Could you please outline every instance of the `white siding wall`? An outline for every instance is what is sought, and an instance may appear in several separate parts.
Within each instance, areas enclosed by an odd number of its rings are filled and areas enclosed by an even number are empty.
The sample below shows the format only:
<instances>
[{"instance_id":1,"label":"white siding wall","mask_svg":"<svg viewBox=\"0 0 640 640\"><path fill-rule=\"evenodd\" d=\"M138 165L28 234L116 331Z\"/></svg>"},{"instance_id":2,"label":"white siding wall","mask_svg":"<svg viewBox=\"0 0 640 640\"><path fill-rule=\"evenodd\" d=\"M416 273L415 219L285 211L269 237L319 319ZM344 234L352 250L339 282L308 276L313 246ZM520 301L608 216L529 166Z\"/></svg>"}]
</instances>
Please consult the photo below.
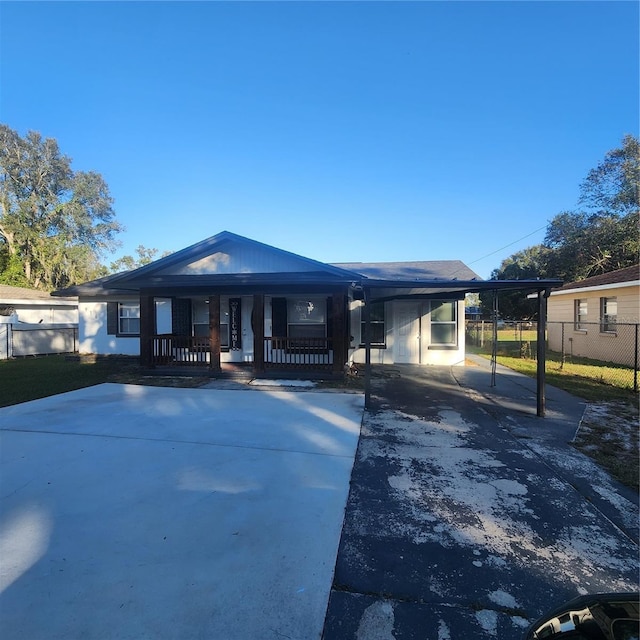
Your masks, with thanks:
<instances>
[{"instance_id":1,"label":"white siding wall","mask_svg":"<svg viewBox=\"0 0 640 640\"><path fill-rule=\"evenodd\" d=\"M243 273L254 273L299 272L319 270L317 266L302 259L274 252L263 248L240 245L235 245L230 248L229 252L219 251L193 262L167 268L158 273L165 275L236 274Z\"/></svg>"},{"instance_id":2,"label":"white siding wall","mask_svg":"<svg viewBox=\"0 0 640 640\"><path fill-rule=\"evenodd\" d=\"M431 365L445 365L449 366L464 365L465 358L464 300L457 302L457 348L451 349L429 349L430 328L429 302L425 301L421 306L419 317L420 321L420 364ZM394 323L395 315L395 309L394 302L386 302L385 307L385 317L386 349L371 348L371 364L394 364L394 358L396 334ZM365 348L360 346L362 342L361 329L361 302L352 302L350 306L351 320L351 334L354 338L349 349L349 360L362 365L365 361Z\"/></svg>"},{"instance_id":3,"label":"white siding wall","mask_svg":"<svg viewBox=\"0 0 640 640\"><path fill-rule=\"evenodd\" d=\"M139 355L140 349L140 341L138 337L120 337L107 334L107 301L101 301L81 300L79 304L80 321L79 326L79 350L80 354L131 355ZM138 301L138 298L133 297L128 299L121 298L120 301Z\"/></svg>"},{"instance_id":4,"label":"white siding wall","mask_svg":"<svg viewBox=\"0 0 640 640\"><path fill-rule=\"evenodd\" d=\"M15 308L19 322L37 324L41 322L49 324L61 324L78 323L78 310L77 306L46 304L33 304L25 303L24 305L20 304L11 305Z\"/></svg>"}]
</instances>

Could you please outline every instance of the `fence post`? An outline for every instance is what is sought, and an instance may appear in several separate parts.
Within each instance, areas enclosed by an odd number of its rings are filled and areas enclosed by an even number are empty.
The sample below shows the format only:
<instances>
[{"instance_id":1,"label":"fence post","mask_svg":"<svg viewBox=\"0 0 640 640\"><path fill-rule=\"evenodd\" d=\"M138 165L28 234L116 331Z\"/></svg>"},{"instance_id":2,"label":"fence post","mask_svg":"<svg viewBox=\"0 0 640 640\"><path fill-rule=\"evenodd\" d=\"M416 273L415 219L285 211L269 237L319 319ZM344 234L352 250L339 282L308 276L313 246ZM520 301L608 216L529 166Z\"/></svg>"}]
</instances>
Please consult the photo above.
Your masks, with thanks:
<instances>
[{"instance_id":1,"label":"fence post","mask_svg":"<svg viewBox=\"0 0 640 640\"><path fill-rule=\"evenodd\" d=\"M537 417L545 417L546 407L545 387L546 381L546 343L545 345L547 314L547 299L550 294L550 290L538 290L538 315L537 340Z\"/></svg>"},{"instance_id":2,"label":"fence post","mask_svg":"<svg viewBox=\"0 0 640 640\"><path fill-rule=\"evenodd\" d=\"M564 320L561 324L561 362L560 367L561 371L564 367L565 359L566 356L565 351L565 345L564 341L565 337L565 323Z\"/></svg>"},{"instance_id":3,"label":"fence post","mask_svg":"<svg viewBox=\"0 0 640 640\"><path fill-rule=\"evenodd\" d=\"M638 370L639 364L638 360L639 356L638 352L639 342L639 326L640 326L637 322L635 325L635 343L634 366L634 392L638 393Z\"/></svg>"}]
</instances>

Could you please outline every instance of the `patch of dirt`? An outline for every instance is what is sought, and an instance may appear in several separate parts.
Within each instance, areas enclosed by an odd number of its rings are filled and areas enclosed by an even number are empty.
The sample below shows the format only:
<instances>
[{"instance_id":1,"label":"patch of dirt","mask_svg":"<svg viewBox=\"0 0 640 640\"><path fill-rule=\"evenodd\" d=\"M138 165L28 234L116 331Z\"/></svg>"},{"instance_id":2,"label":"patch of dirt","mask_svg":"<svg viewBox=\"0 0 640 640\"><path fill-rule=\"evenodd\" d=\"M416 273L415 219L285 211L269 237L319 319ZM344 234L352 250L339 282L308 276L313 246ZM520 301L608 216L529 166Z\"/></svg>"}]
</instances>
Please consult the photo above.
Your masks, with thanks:
<instances>
[{"instance_id":1,"label":"patch of dirt","mask_svg":"<svg viewBox=\"0 0 640 640\"><path fill-rule=\"evenodd\" d=\"M588 404L573 444L579 450L593 459L624 484L636 490L640 490L639 473L640 464L639 447L640 443L639 430L640 411L637 404L621 401L604 402Z\"/></svg>"},{"instance_id":2,"label":"patch of dirt","mask_svg":"<svg viewBox=\"0 0 640 640\"><path fill-rule=\"evenodd\" d=\"M166 376L144 375L134 372L121 372L109 376L109 382L124 384L131 384L151 386L187 388L196 388L204 385L212 380L205 376Z\"/></svg>"}]
</instances>

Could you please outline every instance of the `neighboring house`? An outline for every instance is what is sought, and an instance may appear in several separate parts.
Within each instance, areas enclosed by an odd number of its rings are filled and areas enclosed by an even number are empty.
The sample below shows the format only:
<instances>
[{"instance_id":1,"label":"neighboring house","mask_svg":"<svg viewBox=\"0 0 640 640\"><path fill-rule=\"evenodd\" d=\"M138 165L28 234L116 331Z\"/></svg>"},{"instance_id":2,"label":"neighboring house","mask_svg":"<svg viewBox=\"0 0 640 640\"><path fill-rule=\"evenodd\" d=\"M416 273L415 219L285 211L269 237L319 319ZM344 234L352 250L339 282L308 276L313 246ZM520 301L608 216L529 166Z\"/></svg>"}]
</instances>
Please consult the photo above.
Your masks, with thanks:
<instances>
[{"instance_id":1,"label":"neighboring house","mask_svg":"<svg viewBox=\"0 0 640 640\"><path fill-rule=\"evenodd\" d=\"M0 285L0 316L5 319L12 318L12 322L36 324L66 324L78 322L78 297L52 297L49 293L31 289L4 285Z\"/></svg>"},{"instance_id":2,"label":"neighboring house","mask_svg":"<svg viewBox=\"0 0 640 640\"><path fill-rule=\"evenodd\" d=\"M640 312L640 264L567 284L553 291L548 300L548 335L549 349L578 356L633 366L636 358L637 343L634 347Z\"/></svg>"},{"instance_id":3,"label":"neighboring house","mask_svg":"<svg viewBox=\"0 0 640 640\"><path fill-rule=\"evenodd\" d=\"M482 308L479 306L465 306L465 316L466 320L474 321L478 321L482 319Z\"/></svg>"},{"instance_id":4,"label":"neighboring house","mask_svg":"<svg viewBox=\"0 0 640 640\"><path fill-rule=\"evenodd\" d=\"M258 373L270 369L307 369L340 373L348 362L365 362L367 349L373 363L465 364L464 297L466 292L500 288L544 290L558 282L484 282L460 261L325 264L227 232L222 233L135 270L89 282L54 294L79 296L79 351L83 353L140 355L142 364L150 367L188 365L220 369L222 365L246 363Z\"/></svg>"},{"instance_id":5,"label":"neighboring house","mask_svg":"<svg viewBox=\"0 0 640 640\"><path fill-rule=\"evenodd\" d=\"M78 297L53 297L48 293L30 289L4 285L0 285L0 360L12 357L71 352L75 351L78 322Z\"/></svg>"}]
</instances>

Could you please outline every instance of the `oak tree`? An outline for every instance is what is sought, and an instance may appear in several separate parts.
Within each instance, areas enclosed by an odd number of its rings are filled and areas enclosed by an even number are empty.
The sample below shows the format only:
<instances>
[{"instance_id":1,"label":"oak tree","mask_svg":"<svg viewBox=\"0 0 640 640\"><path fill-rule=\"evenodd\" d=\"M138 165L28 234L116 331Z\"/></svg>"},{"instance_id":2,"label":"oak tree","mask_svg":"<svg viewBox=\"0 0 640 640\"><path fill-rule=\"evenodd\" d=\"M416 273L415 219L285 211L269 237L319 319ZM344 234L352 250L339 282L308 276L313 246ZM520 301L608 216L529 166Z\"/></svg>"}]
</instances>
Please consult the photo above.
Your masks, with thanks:
<instances>
[{"instance_id":1,"label":"oak tree","mask_svg":"<svg viewBox=\"0 0 640 640\"><path fill-rule=\"evenodd\" d=\"M42 137L38 132L30 131L23 137L6 125L0 123L0 241L8 257L5 262L12 264L14 269L17 262L21 265L26 282L32 287L47 290L65 287L101 274L104 270L99 261L104 252L113 250L117 245L116 235L124 229L116 220L112 199L107 184L99 173L72 170L70 157L62 154L55 139Z\"/></svg>"}]
</instances>

